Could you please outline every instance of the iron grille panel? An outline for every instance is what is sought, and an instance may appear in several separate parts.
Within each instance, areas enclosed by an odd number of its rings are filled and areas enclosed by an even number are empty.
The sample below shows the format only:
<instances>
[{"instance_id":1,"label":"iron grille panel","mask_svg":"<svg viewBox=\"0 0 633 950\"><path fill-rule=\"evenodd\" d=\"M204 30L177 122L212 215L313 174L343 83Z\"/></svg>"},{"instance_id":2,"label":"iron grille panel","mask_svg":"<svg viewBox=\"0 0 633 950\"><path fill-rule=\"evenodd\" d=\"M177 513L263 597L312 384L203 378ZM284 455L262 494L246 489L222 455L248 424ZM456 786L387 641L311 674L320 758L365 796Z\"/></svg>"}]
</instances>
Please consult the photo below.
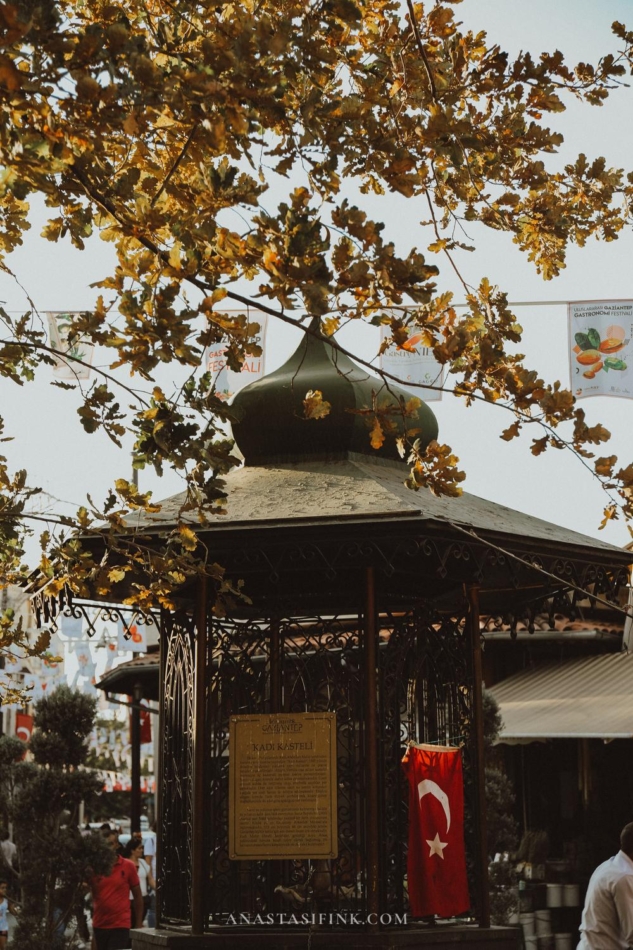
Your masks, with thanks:
<instances>
[{"instance_id":1,"label":"iron grille panel","mask_svg":"<svg viewBox=\"0 0 633 950\"><path fill-rule=\"evenodd\" d=\"M163 620L164 654L164 724L162 740L161 825L161 865L158 879L159 885L160 919L165 924L191 924L193 816L193 744L194 698L193 623L187 615L180 613L175 615L165 615Z\"/></svg>"}]
</instances>

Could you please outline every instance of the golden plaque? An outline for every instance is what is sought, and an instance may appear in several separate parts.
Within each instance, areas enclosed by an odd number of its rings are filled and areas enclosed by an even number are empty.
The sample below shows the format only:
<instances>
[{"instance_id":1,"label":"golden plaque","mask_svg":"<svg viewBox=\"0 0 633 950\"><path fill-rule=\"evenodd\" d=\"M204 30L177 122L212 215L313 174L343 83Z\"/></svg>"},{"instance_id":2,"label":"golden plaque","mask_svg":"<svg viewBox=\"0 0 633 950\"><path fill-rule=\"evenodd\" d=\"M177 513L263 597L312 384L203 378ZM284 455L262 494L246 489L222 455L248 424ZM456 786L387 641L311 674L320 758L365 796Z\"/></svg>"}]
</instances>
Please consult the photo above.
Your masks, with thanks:
<instances>
[{"instance_id":1,"label":"golden plaque","mask_svg":"<svg viewBox=\"0 0 633 950\"><path fill-rule=\"evenodd\" d=\"M232 860L332 858L337 856L336 713L298 713L294 714L244 715L231 717L229 740L229 855Z\"/></svg>"}]
</instances>

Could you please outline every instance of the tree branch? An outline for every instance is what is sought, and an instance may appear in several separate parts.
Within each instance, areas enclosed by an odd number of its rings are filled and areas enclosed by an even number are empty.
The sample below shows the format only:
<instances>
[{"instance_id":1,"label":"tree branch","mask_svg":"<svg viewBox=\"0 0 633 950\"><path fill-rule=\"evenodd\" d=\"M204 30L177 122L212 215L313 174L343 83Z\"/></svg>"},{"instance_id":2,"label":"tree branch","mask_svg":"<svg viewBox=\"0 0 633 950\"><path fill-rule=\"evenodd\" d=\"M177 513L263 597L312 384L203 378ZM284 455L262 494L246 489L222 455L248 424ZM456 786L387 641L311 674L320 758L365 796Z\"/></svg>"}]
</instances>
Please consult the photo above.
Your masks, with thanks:
<instances>
[{"instance_id":1,"label":"tree branch","mask_svg":"<svg viewBox=\"0 0 633 950\"><path fill-rule=\"evenodd\" d=\"M145 407L150 404L136 391L100 368L95 366L80 359L69 355L45 344L40 344L30 343L20 340L4 340L0 339L0 345L8 345L22 347L35 351L42 350L61 359L75 363L88 368L117 386L121 387Z\"/></svg>"},{"instance_id":2,"label":"tree branch","mask_svg":"<svg viewBox=\"0 0 633 950\"><path fill-rule=\"evenodd\" d=\"M188 150L192 142L198 127L198 122L192 128L179 154L169 170L163 182L154 196L150 203L150 207L153 207L158 200L185 157Z\"/></svg>"},{"instance_id":3,"label":"tree branch","mask_svg":"<svg viewBox=\"0 0 633 950\"><path fill-rule=\"evenodd\" d=\"M427 55L424 47L415 16L412 0L407 0L407 4L409 12L409 17L412 29L416 42L417 47L423 62L427 76L433 100L437 103L438 101L437 91Z\"/></svg>"}]
</instances>

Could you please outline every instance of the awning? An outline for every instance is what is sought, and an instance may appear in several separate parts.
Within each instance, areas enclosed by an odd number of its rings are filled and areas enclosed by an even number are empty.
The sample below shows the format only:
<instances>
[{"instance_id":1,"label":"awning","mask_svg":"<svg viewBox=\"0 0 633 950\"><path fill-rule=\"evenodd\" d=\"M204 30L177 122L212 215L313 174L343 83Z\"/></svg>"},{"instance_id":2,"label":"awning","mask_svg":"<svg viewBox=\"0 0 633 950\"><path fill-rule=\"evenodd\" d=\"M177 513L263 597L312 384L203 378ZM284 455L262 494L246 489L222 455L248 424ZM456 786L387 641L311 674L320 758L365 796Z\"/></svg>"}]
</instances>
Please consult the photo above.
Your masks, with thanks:
<instances>
[{"instance_id":1,"label":"awning","mask_svg":"<svg viewBox=\"0 0 633 950\"><path fill-rule=\"evenodd\" d=\"M633 653L622 652L540 665L524 671L498 683L489 690L499 704L503 725L499 742L510 742L562 738L589 738L612 739L633 737Z\"/></svg>"},{"instance_id":2,"label":"awning","mask_svg":"<svg viewBox=\"0 0 633 950\"><path fill-rule=\"evenodd\" d=\"M144 655L135 657L131 660L122 663L108 671L96 685L97 688L113 694L132 695L137 683L141 686L143 699L159 700L159 657L157 651Z\"/></svg>"}]
</instances>

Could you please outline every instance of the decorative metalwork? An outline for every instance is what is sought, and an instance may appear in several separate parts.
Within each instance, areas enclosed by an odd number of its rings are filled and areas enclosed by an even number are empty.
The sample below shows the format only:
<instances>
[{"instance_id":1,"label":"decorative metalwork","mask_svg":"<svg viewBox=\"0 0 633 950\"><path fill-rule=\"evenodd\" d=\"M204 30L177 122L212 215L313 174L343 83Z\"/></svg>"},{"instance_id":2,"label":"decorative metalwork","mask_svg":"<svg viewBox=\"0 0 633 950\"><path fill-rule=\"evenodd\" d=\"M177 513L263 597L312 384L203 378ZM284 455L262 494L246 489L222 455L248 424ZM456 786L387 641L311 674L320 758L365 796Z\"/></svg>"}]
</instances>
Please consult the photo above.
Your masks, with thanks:
<instances>
[{"instance_id":1,"label":"decorative metalwork","mask_svg":"<svg viewBox=\"0 0 633 950\"><path fill-rule=\"evenodd\" d=\"M472 683L463 615L448 617L417 610L397 615L383 614L380 619L378 666L380 828L368 829L367 812L364 654L362 624L357 615L276 619L269 621L211 620L207 659L206 730L209 747L204 835L208 866L204 916L208 926L239 921L240 914L295 913L363 913L367 911L367 835L377 834L380 845L382 910L406 912L407 793L400 763L408 740L465 742L465 773L471 769ZM339 855L331 861L230 861L228 855L228 734L231 715L273 712L336 711ZM162 860L162 922L177 923L189 920L191 894L188 873L192 818L191 791L193 695L192 640L194 634L192 622L168 618L163 632L165 647L165 734L163 739ZM469 795L475 784L467 777Z\"/></svg>"},{"instance_id":2,"label":"decorative metalwork","mask_svg":"<svg viewBox=\"0 0 633 950\"><path fill-rule=\"evenodd\" d=\"M290 912L365 913L369 909L376 842L378 846L380 912L403 914L408 908L406 873L408 820L408 792L400 762L409 740L463 746L467 849L473 899L481 883L475 876L486 864L477 846L478 785L474 706L473 651L468 629L464 585L481 584L482 629L506 630L513 637L520 623L531 630L541 612L574 614L584 599L605 598L617 606L619 589L628 582L627 553L509 534L501 547L493 528L478 535L457 524L413 518L401 522L281 524L202 531L208 558L222 564L231 583L243 580L248 600L236 601L231 619L210 618L203 675L195 677L204 692L194 697L195 622L187 612L165 613L161 629L162 714L159 902L161 926L199 928L201 907L205 929L248 915ZM229 723L231 715L299 711L336 711L339 856L329 861L230 861L228 854ZM100 620L122 621L124 626L155 622L153 616L130 608L73 600L69 590L50 596L44 588L32 597L39 623L55 631L62 616L83 617L91 636ZM360 603L369 572L379 616L377 670L369 669ZM368 688L377 672L377 719L366 722ZM368 753L371 733L379 750L377 788L367 780L374 763ZM371 827L369 818L378 808L378 827ZM196 879L191 877L195 849Z\"/></svg>"},{"instance_id":3,"label":"decorative metalwork","mask_svg":"<svg viewBox=\"0 0 633 950\"><path fill-rule=\"evenodd\" d=\"M463 747L466 814L472 816L476 811L474 774L475 748L473 705L473 680L464 604L463 610L451 616L440 616L428 607L391 619L389 625L383 623L383 642L381 652L381 694L380 719L382 791L384 818L381 887L381 905L401 913L407 909L406 876L408 813L408 788L400 763L409 741L458 746ZM471 878L471 898L476 892L475 868L476 838L472 821L466 821L466 846Z\"/></svg>"},{"instance_id":4,"label":"decorative metalwork","mask_svg":"<svg viewBox=\"0 0 633 950\"><path fill-rule=\"evenodd\" d=\"M171 924L191 924L193 826L194 664L193 653L194 627L190 617L183 613L165 616L162 632L164 639L162 766L161 787L161 858L158 895L161 922Z\"/></svg>"},{"instance_id":5,"label":"decorative metalwork","mask_svg":"<svg viewBox=\"0 0 633 950\"><path fill-rule=\"evenodd\" d=\"M595 550L561 558L557 552L523 547L514 540L508 553L491 547L481 538L451 537L448 527L445 533L407 534L408 526L400 533L351 537L321 536L312 530L308 541L293 534L282 540L253 536L246 548L227 541L218 555L230 576L245 579L247 594L260 606L277 604L281 595L293 613L301 614L313 603L322 611L328 599L334 613L356 608L356 581L359 568L372 565L388 581L389 607L408 609L438 595L443 590L448 593L460 588L463 583L483 582L489 590L506 590L507 609L523 613L526 604L552 596L553 592L571 591L576 600L583 595L573 587L610 600L616 607L618 591L628 581L625 563L618 563L610 552ZM328 586L328 597L324 596L323 583ZM292 605L290 591L296 592Z\"/></svg>"},{"instance_id":6,"label":"decorative metalwork","mask_svg":"<svg viewBox=\"0 0 633 950\"><path fill-rule=\"evenodd\" d=\"M47 594L47 589L43 588L31 597L38 628L45 626L53 633L59 630L61 619L65 617L85 620L87 636L92 637L97 633L97 623L103 622L121 623L124 633L124 639L129 640L132 636L130 627L135 626L157 626L157 620L152 613L132 606L119 605L74 598L70 590L66 587L56 595Z\"/></svg>"}]
</instances>

